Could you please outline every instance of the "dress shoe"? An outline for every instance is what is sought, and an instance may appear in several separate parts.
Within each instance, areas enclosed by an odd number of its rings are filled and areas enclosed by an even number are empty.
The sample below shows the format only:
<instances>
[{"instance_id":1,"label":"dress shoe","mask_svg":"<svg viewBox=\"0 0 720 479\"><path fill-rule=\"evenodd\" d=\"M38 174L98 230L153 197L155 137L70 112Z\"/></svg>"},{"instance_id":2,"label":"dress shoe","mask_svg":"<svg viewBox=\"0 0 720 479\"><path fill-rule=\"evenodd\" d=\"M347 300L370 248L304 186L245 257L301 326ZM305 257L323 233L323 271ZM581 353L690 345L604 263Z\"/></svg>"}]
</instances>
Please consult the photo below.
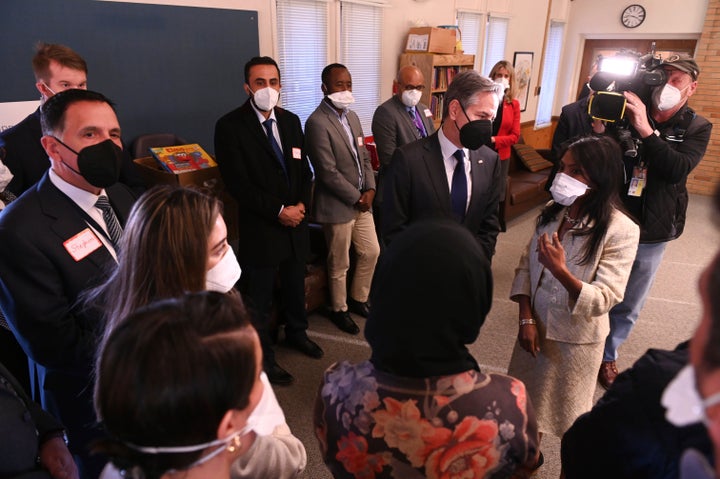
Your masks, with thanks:
<instances>
[{"instance_id":1,"label":"dress shoe","mask_svg":"<svg viewBox=\"0 0 720 479\"><path fill-rule=\"evenodd\" d=\"M308 338L306 337L301 339L287 339L286 343L289 347L299 351L304 354L312 358L318 359L323 357L324 353L320 346Z\"/></svg>"},{"instance_id":2,"label":"dress shoe","mask_svg":"<svg viewBox=\"0 0 720 479\"><path fill-rule=\"evenodd\" d=\"M609 389L615 380L619 373L617 369L615 361L602 361L598 375L598 380L601 386L606 389Z\"/></svg>"},{"instance_id":3,"label":"dress shoe","mask_svg":"<svg viewBox=\"0 0 720 479\"><path fill-rule=\"evenodd\" d=\"M359 333L360 329L350 316L349 311L332 311L330 317L331 321L341 330L347 333L355 335Z\"/></svg>"},{"instance_id":4,"label":"dress shoe","mask_svg":"<svg viewBox=\"0 0 720 479\"><path fill-rule=\"evenodd\" d=\"M278 385L291 385L294 381L294 377L288 372L276 363L274 363L268 367L266 367L265 371L271 384Z\"/></svg>"},{"instance_id":5,"label":"dress shoe","mask_svg":"<svg viewBox=\"0 0 720 479\"><path fill-rule=\"evenodd\" d=\"M359 315L366 318L369 316L369 306L368 302L360 302L350 298L347 302L349 311Z\"/></svg>"}]
</instances>

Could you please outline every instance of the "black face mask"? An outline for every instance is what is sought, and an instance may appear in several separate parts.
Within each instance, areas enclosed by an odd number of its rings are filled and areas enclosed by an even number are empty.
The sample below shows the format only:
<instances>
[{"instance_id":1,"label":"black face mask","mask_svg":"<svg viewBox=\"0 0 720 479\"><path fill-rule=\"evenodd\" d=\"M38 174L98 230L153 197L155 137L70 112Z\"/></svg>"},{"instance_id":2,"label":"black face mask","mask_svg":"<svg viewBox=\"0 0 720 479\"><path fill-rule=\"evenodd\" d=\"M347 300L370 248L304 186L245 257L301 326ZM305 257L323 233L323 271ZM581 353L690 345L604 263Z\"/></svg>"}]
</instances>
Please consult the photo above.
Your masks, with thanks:
<instances>
[{"instance_id":1,"label":"black face mask","mask_svg":"<svg viewBox=\"0 0 720 479\"><path fill-rule=\"evenodd\" d=\"M57 138L54 138L69 150L77 155L77 161L79 172L63 161L63 163L73 171L81 176L92 185L101 188L108 187L118 182L122 163L123 155L122 149L117 146L112 140L108 139L99 143L85 147L79 153Z\"/></svg>"},{"instance_id":2,"label":"black face mask","mask_svg":"<svg viewBox=\"0 0 720 479\"><path fill-rule=\"evenodd\" d=\"M459 129L460 141L462 145L470 150L474 150L479 148L484 145L490 145L491 143L493 124L491 120L470 120L462 104L460 104L462 110L469 122Z\"/></svg>"}]
</instances>

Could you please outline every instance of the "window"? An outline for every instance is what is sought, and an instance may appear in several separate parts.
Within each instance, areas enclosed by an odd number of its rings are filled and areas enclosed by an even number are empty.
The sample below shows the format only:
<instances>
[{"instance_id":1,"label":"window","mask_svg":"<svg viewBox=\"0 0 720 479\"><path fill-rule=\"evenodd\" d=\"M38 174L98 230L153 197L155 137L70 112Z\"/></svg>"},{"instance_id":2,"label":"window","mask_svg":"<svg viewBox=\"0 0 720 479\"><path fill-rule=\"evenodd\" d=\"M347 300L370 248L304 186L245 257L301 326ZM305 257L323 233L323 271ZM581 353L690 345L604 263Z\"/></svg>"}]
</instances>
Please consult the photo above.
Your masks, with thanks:
<instances>
[{"instance_id":1,"label":"window","mask_svg":"<svg viewBox=\"0 0 720 479\"><path fill-rule=\"evenodd\" d=\"M358 115L365 135L371 135L371 127L372 117L376 108L380 103L380 78L382 34L382 15L383 3L358 2L343 0L341 4L341 43L340 62L346 66L352 75L353 94L356 102L351 108Z\"/></svg>"},{"instance_id":2,"label":"window","mask_svg":"<svg viewBox=\"0 0 720 479\"><path fill-rule=\"evenodd\" d=\"M551 21L546 44L540 86L541 86L538 106L536 115L535 126L536 129L551 125L552 108L554 101L556 89L564 29L564 23Z\"/></svg>"},{"instance_id":3,"label":"window","mask_svg":"<svg viewBox=\"0 0 720 479\"><path fill-rule=\"evenodd\" d=\"M495 17L490 16L488 19L485 43L483 68L480 73L488 76L492 68L498 61L505 60L505 49L507 34L509 20L507 18Z\"/></svg>"},{"instance_id":4,"label":"window","mask_svg":"<svg viewBox=\"0 0 720 479\"><path fill-rule=\"evenodd\" d=\"M463 49L465 54L470 54L475 55L475 67L477 70L480 60L478 53L480 46L482 35L482 30L484 15L479 13L465 12L458 12L457 17L457 21L460 32Z\"/></svg>"},{"instance_id":5,"label":"window","mask_svg":"<svg viewBox=\"0 0 720 479\"><path fill-rule=\"evenodd\" d=\"M320 88L320 74L327 63L328 13L328 3L321 0L277 0L278 62L281 72L282 93L281 100L283 106L299 116L303 124L324 97Z\"/></svg>"}]
</instances>

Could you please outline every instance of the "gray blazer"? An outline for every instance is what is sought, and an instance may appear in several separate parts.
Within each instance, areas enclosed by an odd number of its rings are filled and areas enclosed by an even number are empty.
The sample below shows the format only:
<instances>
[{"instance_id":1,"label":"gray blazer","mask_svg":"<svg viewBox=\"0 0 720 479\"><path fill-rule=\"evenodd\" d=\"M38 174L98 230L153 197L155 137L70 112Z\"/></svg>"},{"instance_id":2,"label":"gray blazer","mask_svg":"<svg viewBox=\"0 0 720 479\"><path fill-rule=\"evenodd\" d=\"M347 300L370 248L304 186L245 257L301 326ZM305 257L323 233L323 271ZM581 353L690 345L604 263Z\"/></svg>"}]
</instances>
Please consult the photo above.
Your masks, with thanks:
<instances>
[{"instance_id":1,"label":"gray blazer","mask_svg":"<svg viewBox=\"0 0 720 479\"><path fill-rule=\"evenodd\" d=\"M390 99L379 106L374 113L372 124L372 130L381 167L380 172L389 166L395 149L413 141L420 139L421 137L405 106L395 94ZM432 118L425 116L425 111L429 109L420 102L416 107L428 136L435 132L435 128Z\"/></svg>"},{"instance_id":2,"label":"gray blazer","mask_svg":"<svg viewBox=\"0 0 720 479\"><path fill-rule=\"evenodd\" d=\"M314 169L316 179L314 192L312 218L319 223L344 223L354 219L358 211L354 206L360 198L362 192L375 189L375 180L368 152L364 145L364 136L361 125L356 113L349 111L347 115L355 145L351 145L345 130L333 108L324 99L307 120L305 127L305 145L308 156ZM352 150L356 150L362 174L362 185L359 185L359 170Z\"/></svg>"}]
</instances>

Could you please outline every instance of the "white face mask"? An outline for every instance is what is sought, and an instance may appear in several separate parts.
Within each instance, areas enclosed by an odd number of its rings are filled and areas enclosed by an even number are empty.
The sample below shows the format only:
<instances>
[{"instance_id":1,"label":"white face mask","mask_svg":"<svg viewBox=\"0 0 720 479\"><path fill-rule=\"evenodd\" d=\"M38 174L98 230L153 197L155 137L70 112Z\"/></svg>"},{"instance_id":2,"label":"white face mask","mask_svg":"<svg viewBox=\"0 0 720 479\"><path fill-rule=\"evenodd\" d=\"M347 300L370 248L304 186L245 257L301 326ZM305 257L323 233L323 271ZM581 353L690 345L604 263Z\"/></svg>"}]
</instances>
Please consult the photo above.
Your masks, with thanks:
<instances>
[{"instance_id":1,"label":"white face mask","mask_svg":"<svg viewBox=\"0 0 720 479\"><path fill-rule=\"evenodd\" d=\"M218 446L215 450L182 469L184 471L197 467L209 461L224 451L229 449L232 443L234 448L240 448L242 444L240 438L251 429L246 425L243 429L234 432L225 438L194 445L165 447L138 446L130 443L125 443L125 445L134 450L148 454L178 454L192 452L206 449L214 446ZM179 472L179 470L173 469L169 469L166 474Z\"/></svg>"},{"instance_id":2,"label":"white face mask","mask_svg":"<svg viewBox=\"0 0 720 479\"><path fill-rule=\"evenodd\" d=\"M207 271L206 276L206 290L226 293L230 291L241 276L241 269L232 248L228 247L226 252L217 264Z\"/></svg>"},{"instance_id":3,"label":"white face mask","mask_svg":"<svg viewBox=\"0 0 720 479\"><path fill-rule=\"evenodd\" d=\"M7 186L13 178L13 175L7 166L0 160L0 191L4 191Z\"/></svg>"},{"instance_id":4,"label":"white face mask","mask_svg":"<svg viewBox=\"0 0 720 479\"><path fill-rule=\"evenodd\" d=\"M401 100L404 105L408 107L415 107L419 102L422 95L422 92L416 89L410 90L404 90L401 96Z\"/></svg>"},{"instance_id":5,"label":"white face mask","mask_svg":"<svg viewBox=\"0 0 720 479\"><path fill-rule=\"evenodd\" d=\"M264 436L268 436L272 434L276 427L287 423L283 412L278 402L268 378L265 372L262 372L260 377L263 384L263 391L260 399L257 405L248 418L247 423L248 427L254 431L257 435Z\"/></svg>"},{"instance_id":6,"label":"white face mask","mask_svg":"<svg viewBox=\"0 0 720 479\"><path fill-rule=\"evenodd\" d=\"M494 81L502 86L503 91L509 88L509 81L508 79L503 77L497 80Z\"/></svg>"},{"instance_id":7,"label":"white face mask","mask_svg":"<svg viewBox=\"0 0 720 479\"><path fill-rule=\"evenodd\" d=\"M339 109L346 109L355 102L352 92L348 90L337 92L327 95L327 98L331 100L332 104Z\"/></svg>"},{"instance_id":8,"label":"white face mask","mask_svg":"<svg viewBox=\"0 0 720 479\"><path fill-rule=\"evenodd\" d=\"M253 100L257 108L263 111L270 111L277 105L280 95L279 91L271 87L266 87L253 92L250 90L253 94Z\"/></svg>"},{"instance_id":9,"label":"white face mask","mask_svg":"<svg viewBox=\"0 0 720 479\"><path fill-rule=\"evenodd\" d=\"M705 412L707 408L720 403L720 393L715 394L705 399L701 398L697 390L694 368L692 364L688 364L682 369L668 385L664 391L661 399L661 403L666 409L665 418L672 424L676 426L681 427L701 422L708 426L708 420Z\"/></svg>"},{"instance_id":10,"label":"white face mask","mask_svg":"<svg viewBox=\"0 0 720 479\"><path fill-rule=\"evenodd\" d=\"M553 182L550 188L550 192L555 202L565 206L571 206L577 198L585 194L589 187L580 181L564 173L558 173L555 177Z\"/></svg>"},{"instance_id":11,"label":"white face mask","mask_svg":"<svg viewBox=\"0 0 720 479\"><path fill-rule=\"evenodd\" d=\"M687 87L682 90L680 90L669 84L665 84L663 87L655 89L652 94L652 100L655 107L660 111L666 111L671 109L678 105L682 99L682 93Z\"/></svg>"}]
</instances>

